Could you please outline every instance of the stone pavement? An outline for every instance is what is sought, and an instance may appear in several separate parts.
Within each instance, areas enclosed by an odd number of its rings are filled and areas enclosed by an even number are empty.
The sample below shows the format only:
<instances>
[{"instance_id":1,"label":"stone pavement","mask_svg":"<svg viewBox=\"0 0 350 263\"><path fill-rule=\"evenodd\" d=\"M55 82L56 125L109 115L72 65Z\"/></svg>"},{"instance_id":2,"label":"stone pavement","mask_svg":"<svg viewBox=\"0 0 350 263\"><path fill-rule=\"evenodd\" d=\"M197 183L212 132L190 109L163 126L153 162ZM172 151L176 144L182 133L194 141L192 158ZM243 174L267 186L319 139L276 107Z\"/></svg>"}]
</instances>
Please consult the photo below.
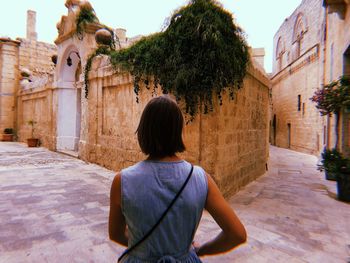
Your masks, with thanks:
<instances>
[{"instance_id":1,"label":"stone pavement","mask_svg":"<svg viewBox=\"0 0 350 263\"><path fill-rule=\"evenodd\" d=\"M77 159L41 148L27 148L24 144L0 142L0 263L44 262L116 262L118 254L124 249L108 240L107 227L109 204L109 188L115 173L96 165L89 164ZM274 147L271 147L270 155L269 172L244 188L229 201L247 228L248 242L232 252L219 256L202 258L204 262L350 262L350 204L336 201L336 187L335 182L326 181L323 175L315 169L316 157ZM219 230L210 215L205 212L195 238L199 243L214 237Z\"/></svg>"}]
</instances>

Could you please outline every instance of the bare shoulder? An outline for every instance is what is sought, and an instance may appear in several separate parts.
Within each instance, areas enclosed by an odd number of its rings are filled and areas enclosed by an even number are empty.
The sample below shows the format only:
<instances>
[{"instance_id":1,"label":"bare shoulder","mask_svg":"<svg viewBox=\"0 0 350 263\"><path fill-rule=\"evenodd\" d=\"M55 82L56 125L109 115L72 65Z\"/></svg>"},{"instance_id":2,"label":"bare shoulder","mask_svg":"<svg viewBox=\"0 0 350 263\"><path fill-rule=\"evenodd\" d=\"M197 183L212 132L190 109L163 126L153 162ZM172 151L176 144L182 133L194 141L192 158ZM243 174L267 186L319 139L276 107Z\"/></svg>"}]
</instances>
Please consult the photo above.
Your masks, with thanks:
<instances>
[{"instance_id":1,"label":"bare shoulder","mask_svg":"<svg viewBox=\"0 0 350 263\"><path fill-rule=\"evenodd\" d=\"M121 189L121 173L119 172L117 172L113 180L111 187L111 191L110 196L111 200L112 200L117 203L120 203Z\"/></svg>"}]
</instances>

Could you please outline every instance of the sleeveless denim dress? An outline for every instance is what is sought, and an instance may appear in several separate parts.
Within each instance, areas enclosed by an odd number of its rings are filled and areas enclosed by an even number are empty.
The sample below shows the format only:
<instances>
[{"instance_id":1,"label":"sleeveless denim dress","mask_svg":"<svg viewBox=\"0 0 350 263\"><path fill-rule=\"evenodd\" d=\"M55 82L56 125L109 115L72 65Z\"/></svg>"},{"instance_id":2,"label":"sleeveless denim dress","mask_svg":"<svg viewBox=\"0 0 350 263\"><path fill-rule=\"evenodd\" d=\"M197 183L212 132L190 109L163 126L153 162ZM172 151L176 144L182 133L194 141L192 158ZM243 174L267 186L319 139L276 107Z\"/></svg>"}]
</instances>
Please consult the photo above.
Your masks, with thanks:
<instances>
[{"instance_id":1,"label":"sleeveless denim dress","mask_svg":"<svg viewBox=\"0 0 350 263\"><path fill-rule=\"evenodd\" d=\"M124 214L128 228L129 241L128 248L143 238L146 233L150 230L167 208L185 181L191 169L191 164L183 160L174 162L164 162L150 161L146 160L138 163L121 171L122 213ZM194 166L193 174L185 188L163 220L146 240L123 258L121 262L134 263L194 263L201 262L195 253L192 246L192 242L202 214L206 201L208 189L205 171L200 166Z\"/></svg>"}]
</instances>

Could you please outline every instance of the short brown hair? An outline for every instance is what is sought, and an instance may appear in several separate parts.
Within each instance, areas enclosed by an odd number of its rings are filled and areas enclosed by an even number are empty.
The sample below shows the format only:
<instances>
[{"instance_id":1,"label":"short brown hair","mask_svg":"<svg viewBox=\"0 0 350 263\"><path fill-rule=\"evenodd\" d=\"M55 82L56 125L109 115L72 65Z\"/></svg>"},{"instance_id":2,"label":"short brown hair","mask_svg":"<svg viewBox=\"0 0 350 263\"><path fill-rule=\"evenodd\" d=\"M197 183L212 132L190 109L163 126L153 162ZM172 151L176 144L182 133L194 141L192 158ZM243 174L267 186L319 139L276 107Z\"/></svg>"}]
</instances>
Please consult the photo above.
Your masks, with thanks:
<instances>
[{"instance_id":1,"label":"short brown hair","mask_svg":"<svg viewBox=\"0 0 350 263\"><path fill-rule=\"evenodd\" d=\"M152 157L160 157L171 156L178 152L182 152L186 149L182 139L182 132L184 121L182 113L177 103L164 94L163 96L157 97L150 100L144 109L136 132L138 137L138 141L142 152Z\"/></svg>"}]
</instances>

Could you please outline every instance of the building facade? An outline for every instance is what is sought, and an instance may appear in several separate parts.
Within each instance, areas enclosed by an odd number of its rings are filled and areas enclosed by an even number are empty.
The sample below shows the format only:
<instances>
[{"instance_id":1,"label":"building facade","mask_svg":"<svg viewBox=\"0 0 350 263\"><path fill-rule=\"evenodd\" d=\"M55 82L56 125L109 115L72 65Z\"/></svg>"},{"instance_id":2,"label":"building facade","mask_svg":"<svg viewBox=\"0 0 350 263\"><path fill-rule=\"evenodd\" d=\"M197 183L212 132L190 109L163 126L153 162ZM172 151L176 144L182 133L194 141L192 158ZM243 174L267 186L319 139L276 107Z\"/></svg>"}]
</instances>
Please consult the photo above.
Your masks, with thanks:
<instances>
[{"instance_id":1,"label":"building facade","mask_svg":"<svg viewBox=\"0 0 350 263\"><path fill-rule=\"evenodd\" d=\"M54 67L51 57L57 53L57 48L55 45L37 41L36 24L36 12L29 10L27 13L27 34L26 38L18 38L14 40L4 37L0 39L0 132L2 133L5 128L11 128L16 130L18 119L17 120L18 109L17 100L20 95L21 89L21 84L28 83L27 88L32 89L36 86L43 86L43 82L48 82L53 73ZM29 111L34 109L24 109L25 113L30 115Z\"/></svg>"},{"instance_id":2,"label":"building facade","mask_svg":"<svg viewBox=\"0 0 350 263\"><path fill-rule=\"evenodd\" d=\"M278 147L288 148L298 151L318 155L326 145L329 149L334 147L334 139L335 135L333 118L322 117L310 99L318 88L340 78L343 74L348 74L344 67L347 60L346 56L350 38L348 32L350 27L349 14L349 3L345 1L340 5L341 15L330 7L332 1L310 0L303 0L297 9L286 19L274 36L273 71L271 79L272 91L272 113L270 127L270 142ZM342 121L341 132L343 140L341 144L345 152L346 139L348 139L348 115L343 113L341 117Z\"/></svg>"}]
</instances>

